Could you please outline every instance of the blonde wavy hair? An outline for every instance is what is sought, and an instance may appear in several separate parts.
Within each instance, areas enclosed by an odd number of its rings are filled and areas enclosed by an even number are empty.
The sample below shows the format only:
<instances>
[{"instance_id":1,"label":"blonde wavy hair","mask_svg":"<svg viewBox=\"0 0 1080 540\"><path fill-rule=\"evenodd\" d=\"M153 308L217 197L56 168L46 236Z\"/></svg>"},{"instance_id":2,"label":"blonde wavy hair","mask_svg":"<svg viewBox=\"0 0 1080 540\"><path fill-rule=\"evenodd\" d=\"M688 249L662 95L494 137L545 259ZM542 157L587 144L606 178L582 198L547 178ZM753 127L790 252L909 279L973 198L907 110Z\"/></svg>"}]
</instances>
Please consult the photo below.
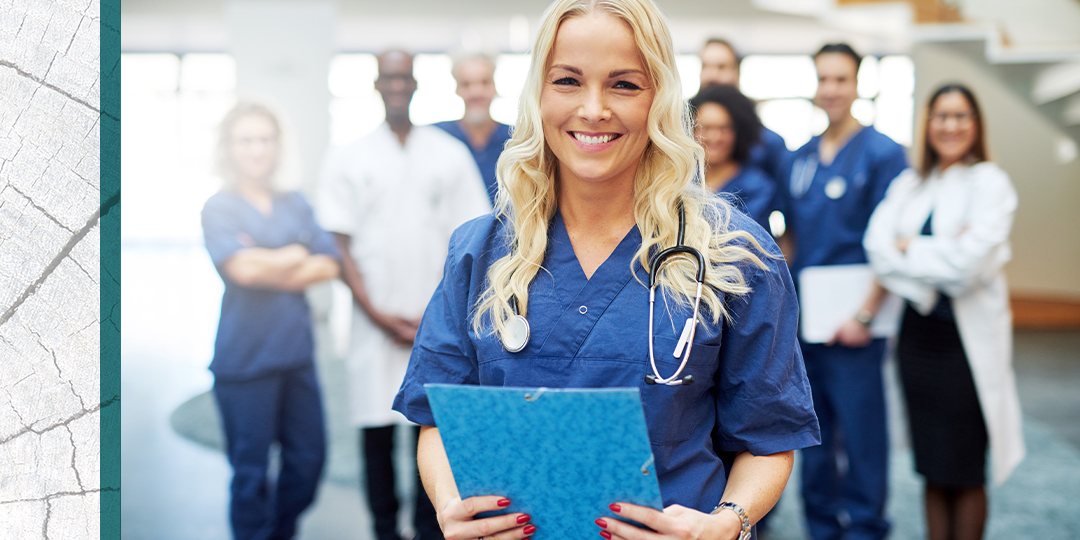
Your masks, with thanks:
<instances>
[{"instance_id":1,"label":"blonde wavy hair","mask_svg":"<svg viewBox=\"0 0 1080 540\"><path fill-rule=\"evenodd\" d=\"M514 312L509 300L515 296L521 315L527 315L528 287L541 268L548 242L548 226L557 208L557 159L545 141L541 117L541 94L557 31L565 20L604 10L628 24L655 92L647 122L649 139L634 177L635 220L643 241L631 264L640 263L647 271L651 254L677 242L680 200L684 206L686 219L684 244L700 250L707 260L706 283L702 297L703 310L715 325L721 317L730 318L719 293L742 295L750 292L738 263L747 262L765 269L764 263L747 245L764 254L763 248L748 232L729 229L731 206L703 188L704 151L692 136L692 121L682 91L669 30L659 9L649 0L555 0L543 16L524 89L521 94L516 127L497 163L497 175L500 186L496 203L496 216L510 223L510 253L494 262L488 270L486 287L478 301L472 321L473 329L480 334L490 320L493 332L501 335ZM690 305L696 292L695 263L684 257L674 257L659 272L658 282L678 304Z\"/></svg>"},{"instance_id":2,"label":"blonde wavy hair","mask_svg":"<svg viewBox=\"0 0 1080 540\"><path fill-rule=\"evenodd\" d=\"M281 116L274 107L266 103L252 100L241 100L225 114L218 126L214 155L214 170L221 178L223 190L235 190L237 181L236 170L232 160L231 149L233 128L240 120L249 116L260 116L268 120L275 129L278 146L277 161L268 186L272 191L285 191L290 187L291 165L288 161L286 149L287 143L284 133L284 128Z\"/></svg>"}]
</instances>

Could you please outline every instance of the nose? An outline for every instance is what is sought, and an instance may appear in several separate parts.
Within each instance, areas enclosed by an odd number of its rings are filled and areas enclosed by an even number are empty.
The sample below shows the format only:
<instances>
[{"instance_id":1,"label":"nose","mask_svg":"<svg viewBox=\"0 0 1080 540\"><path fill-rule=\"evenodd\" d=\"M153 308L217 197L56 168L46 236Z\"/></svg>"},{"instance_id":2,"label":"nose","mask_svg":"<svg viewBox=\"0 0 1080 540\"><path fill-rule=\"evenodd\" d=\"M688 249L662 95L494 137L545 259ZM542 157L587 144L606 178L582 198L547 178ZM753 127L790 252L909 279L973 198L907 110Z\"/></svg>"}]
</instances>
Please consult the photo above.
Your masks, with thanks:
<instances>
[{"instance_id":1,"label":"nose","mask_svg":"<svg viewBox=\"0 0 1080 540\"><path fill-rule=\"evenodd\" d=\"M582 119L591 122L598 122L607 119L610 112L608 108L606 97L603 89L594 87L586 91L580 109L579 113Z\"/></svg>"}]
</instances>

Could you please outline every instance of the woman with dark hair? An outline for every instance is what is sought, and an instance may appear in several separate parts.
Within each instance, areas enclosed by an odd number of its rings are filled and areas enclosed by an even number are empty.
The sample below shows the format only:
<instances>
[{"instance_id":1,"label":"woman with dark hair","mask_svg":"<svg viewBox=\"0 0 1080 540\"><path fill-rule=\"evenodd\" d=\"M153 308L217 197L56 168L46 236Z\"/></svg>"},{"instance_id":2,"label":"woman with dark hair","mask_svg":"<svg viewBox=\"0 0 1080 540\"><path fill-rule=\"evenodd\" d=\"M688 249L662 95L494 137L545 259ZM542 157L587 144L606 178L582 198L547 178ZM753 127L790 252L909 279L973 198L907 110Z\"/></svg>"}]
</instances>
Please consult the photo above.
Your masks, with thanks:
<instances>
[{"instance_id":1,"label":"woman with dark hair","mask_svg":"<svg viewBox=\"0 0 1080 540\"><path fill-rule=\"evenodd\" d=\"M234 472L231 484L230 521L234 539L293 538L298 517L313 501L326 455L324 419L315 367L312 319L304 291L309 285L338 277L339 255L331 236L316 224L311 208L301 194L278 189L282 134L277 114L262 104L242 102L228 112L220 124L217 157L224 188L206 202L201 215L206 247L225 287L211 370L214 375L214 393L221 415L228 458ZM275 442L280 444L280 470L270 472L270 447Z\"/></svg>"},{"instance_id":2,"label":"woman with dark hair","mask_svg":"<svg viewBox=\"0 0 1080 540\"><path fill-rule=\"evenodd\" d=\"M927 107L919 166L900 175L872 216L864 242L872 266L883 286L907 300L897 351L911 431L916 470L924 476L927 525L929 540L974 540L982 537L987 515L985 476L987 446L991 451L993 480L1000 485L1025 456L1020 411L1012 367L1011 317L1003 265L1012 257L1008 239L1018 199L1007 175L987 158L983 119L973 93L964 86L949 83L932 94Z\"/></svg>"},{"instance_id":3,"label":"woman with dark hair","mask_svg":"<svg viewBox=\"0 0 1080 540\"><path fill-rule=\"evenodd\" d=\"M705 88L690 100L695 122L695 136L705 149L705 184L708 189L715 192L729 193L738 197L741 203L737 205L767 230L769 217L774 208L775 185L766 174L750 163L751 149L758 141L762 126L752 102L732 85L713 85Z\"/></svg>"}]
</instances>

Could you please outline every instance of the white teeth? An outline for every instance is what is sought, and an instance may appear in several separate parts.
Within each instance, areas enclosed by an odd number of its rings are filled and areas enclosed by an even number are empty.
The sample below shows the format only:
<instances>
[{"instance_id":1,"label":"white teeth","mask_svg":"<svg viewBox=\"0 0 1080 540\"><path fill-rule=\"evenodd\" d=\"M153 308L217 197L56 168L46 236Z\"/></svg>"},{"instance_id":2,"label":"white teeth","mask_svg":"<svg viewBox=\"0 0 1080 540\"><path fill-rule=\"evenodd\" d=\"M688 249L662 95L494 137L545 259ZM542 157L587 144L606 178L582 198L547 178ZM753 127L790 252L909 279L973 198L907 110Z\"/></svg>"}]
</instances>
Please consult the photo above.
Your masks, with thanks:
<instances>
[{"instance_id":1,"label":"white teeth","mask_svg":"<svg viewBox=\"0 0 1080 540\"><path fill-rule=\"evenodd\" d=\"M573 132L573 136L579 141L588 144L601 144L609 142L617 136L613 134L598 136L588 136L577 132Z\"/></svg>"}]
</instances>

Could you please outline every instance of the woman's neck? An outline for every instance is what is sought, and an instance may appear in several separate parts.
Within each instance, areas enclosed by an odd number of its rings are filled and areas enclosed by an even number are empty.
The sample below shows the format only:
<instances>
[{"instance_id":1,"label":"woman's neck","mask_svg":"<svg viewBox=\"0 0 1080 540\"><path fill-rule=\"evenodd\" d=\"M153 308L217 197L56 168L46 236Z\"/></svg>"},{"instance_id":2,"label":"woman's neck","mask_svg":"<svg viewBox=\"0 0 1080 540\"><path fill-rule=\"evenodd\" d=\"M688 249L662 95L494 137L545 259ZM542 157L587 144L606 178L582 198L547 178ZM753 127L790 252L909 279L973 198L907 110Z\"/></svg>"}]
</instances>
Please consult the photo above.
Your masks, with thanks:
<instances>
[{"instance_id":1,"label":"woman's neck","mask_svg":"<svg viewBox=\"0 0 1080 540\"><path fill-rule=\"evenodd\" d=\"M632 182L626 186L604 185L576 182L569 185L560 182L558 197L560 212L576 256L585 275L588 279L610 255L636 222L634 211L634 195Z\"/></svg>"},{"instance_id":2,"label":"woman's neck","mask_svg":"<svg viewBox=\"0 0 1080 540\"><path fill-rule=\"evenodd\" d=\"M263 180L240 178L236 184L236 191L240 196L264 215L268 215L272 212L273 198L272 194L267 185L267 181Z\"/></svg>"},{"instance_id":3,"label":"woman's neck","mask_svg":"<svg viewBox=\"0 0 1080 540\"><path fill-rule=\"evenodd\" d=\"M706 166L705 181L708 190L715 192L720 190L732 180L741 170L741 166L735 160L728 160L718 164Z\"/></svg>"}]
</instances>

